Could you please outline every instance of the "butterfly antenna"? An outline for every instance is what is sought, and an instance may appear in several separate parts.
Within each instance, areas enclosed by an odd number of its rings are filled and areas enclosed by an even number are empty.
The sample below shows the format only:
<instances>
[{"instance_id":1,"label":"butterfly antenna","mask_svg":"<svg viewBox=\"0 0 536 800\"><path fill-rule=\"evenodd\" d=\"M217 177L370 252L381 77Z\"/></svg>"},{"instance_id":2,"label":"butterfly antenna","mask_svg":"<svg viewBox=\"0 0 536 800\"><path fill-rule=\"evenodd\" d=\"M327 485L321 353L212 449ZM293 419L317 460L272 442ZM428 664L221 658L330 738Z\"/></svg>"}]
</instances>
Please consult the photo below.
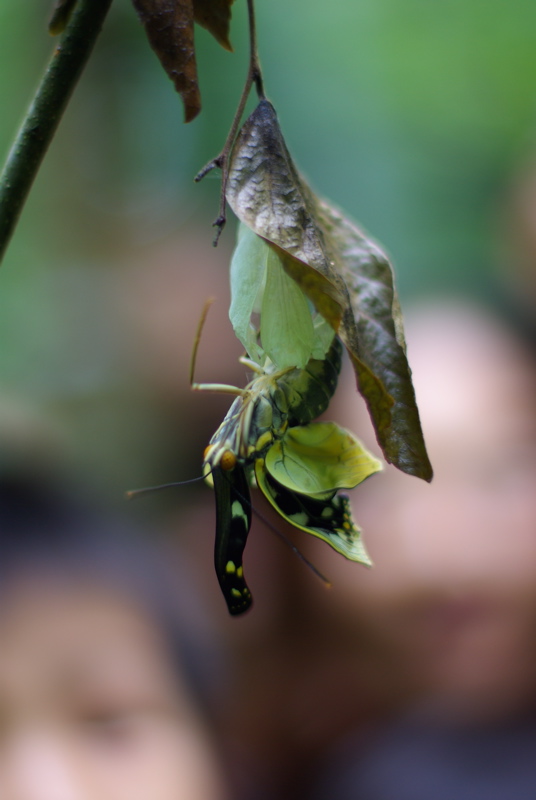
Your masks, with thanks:
<instances>
[{"instance_id":1,"label":"butterfly antenna","mask_svg":"<svg viewBox=\"0 0 536 800\"><path fill-rule=\"evenodd\" d=\"M260 512L254 507L250 500L243 496L235 487L234 489L243 502L250 507L255 516L260 520L287 545L290 549L324 584L327 588L331 588L332 584L330 580L298 549L286 535L273 524Z\"/></svg>"},{"instance_id":2,"label":"butterfly antenna","mask_svg":"<svg viewBox=\"0 0 536 800\"><path fill-rule=\"evenodd\" d=\"M125 492L125 499L132 499L141 495L156 492L170 488L194 483L205 479L212 471L212 470L206 472L206 474L187 480L176 482L172 482L160 485L145 487Z\"/></svg>"},{"instance_id":3,"label":"butterfly antenna","mask_svg":"<svg viewBox=\"0 0 536 800\"><path fill-rule=\"evenodd\" d=\"M215 298L210 296L205 302L198 324L192 350L190 365L190 385L192 386L194 382L194 376L197 354L203 328L210 308Z\"/></svg>"}]
</instances>

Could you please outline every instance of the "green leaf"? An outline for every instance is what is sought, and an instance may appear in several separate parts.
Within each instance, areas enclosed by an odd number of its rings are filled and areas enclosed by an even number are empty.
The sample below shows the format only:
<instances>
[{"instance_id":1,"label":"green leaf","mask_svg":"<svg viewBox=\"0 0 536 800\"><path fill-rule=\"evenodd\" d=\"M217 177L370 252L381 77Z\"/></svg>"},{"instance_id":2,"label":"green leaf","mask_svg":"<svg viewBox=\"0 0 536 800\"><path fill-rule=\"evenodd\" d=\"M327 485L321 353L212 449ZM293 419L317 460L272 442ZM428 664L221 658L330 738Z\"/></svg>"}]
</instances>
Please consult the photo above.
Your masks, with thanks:
<instances>
[{"instance_id":1,"label":"green leaf","mask_svg":"<svg viewBox=\"0 0 536 800\"><path fill-rule=\"evenodd\" d=\"M296 170L287 149L273 107L263 99L241 129L233 149L227 187L227 199L235 214L258 235L267 239L280 256L285 270L298 283L317 309L339 335L349 352L356 375L359 390L365 399L385 458L407 473L431 480L432 470L426 451L408 363L406 358L400 313L394 286L391 265L382 250L354 223L332 206L316 197Z\"/></svg>"},{"instance_id":2,"label":"green leaf","mask_svg":"<svg viewBox=\"0 0 536 800\"><path fill-rule=\"evenodd\" d=\"M289 428L281 440L274 443L267 453L265 459L266 468L272 476L280 484L291 490L309 495L316 495L341 489L353 488L371 475L383 469L381 462L366 450L362 444L353 434L332 422L314 422L307 425Z\"/></svg>"}]
</instances>

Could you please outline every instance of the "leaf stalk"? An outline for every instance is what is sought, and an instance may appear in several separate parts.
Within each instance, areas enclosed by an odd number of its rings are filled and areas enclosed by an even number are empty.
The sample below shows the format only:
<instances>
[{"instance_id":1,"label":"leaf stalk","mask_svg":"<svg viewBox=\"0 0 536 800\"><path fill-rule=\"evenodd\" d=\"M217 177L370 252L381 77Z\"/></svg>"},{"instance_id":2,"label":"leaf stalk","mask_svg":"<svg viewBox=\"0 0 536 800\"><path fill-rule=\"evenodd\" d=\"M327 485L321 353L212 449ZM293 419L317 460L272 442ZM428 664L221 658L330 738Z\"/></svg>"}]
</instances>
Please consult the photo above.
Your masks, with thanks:
<instances>
[{"instance_id":1,"label":"leaf stalk","mask_svg":"<svg viewBox=\"0 0 536 800\"><path fill-rule=\"evenodd\" d=\"M197 183L216 167L222 169L219 215L212 225L218 229L212 245L217 246L221 234L226 223L226 194L228 175L229 160L243 114L251 89L254 83L259 100L265 99L264 87L261 67L258 54L254 0L247 0L249 27L249 64L245 84L228 134L222 150L217 157L208 162L198 173L194 179Z\"/></svg>"}]
</instances>

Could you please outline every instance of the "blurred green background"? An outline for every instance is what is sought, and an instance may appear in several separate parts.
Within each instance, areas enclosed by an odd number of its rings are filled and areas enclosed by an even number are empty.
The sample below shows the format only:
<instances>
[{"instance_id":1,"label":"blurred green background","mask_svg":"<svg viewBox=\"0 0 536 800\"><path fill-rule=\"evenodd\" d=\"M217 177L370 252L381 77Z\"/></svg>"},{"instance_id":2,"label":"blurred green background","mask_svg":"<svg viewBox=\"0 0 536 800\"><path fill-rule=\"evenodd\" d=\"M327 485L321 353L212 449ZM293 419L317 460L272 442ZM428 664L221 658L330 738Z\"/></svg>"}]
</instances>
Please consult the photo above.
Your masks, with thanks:
<instances>
[{"instance_id":1,"label":"blurred green background","mask_svg":"<svg viewBox=\"0 0 536 800\"><path fill-rule=\"evenodd\" d=\"M7 461L42 439L45 462L50 457L112 499L128 487L198 475L202 449L228 403L220 398L191 398L188 388L188 361L197 319L205 296L216 293L219 300L202 342L198 372L200 380L243 381L234 364L239 351L226 324L226 272L234 238L234 224L229 224L216 251L211 246L220 183L212 177L195 186L192 177L222 146L246 73L246 14L243 0L233 6L232 55L222 50L204 30L197 29L198 63L204 108L198 120L183 126L180 101L149 47L129 0L115 0L104 30L37 179L0 273L0 436L16 431L2 458ZM496 276L509 258L503 240L503 220L513 183L536 151L536 4L530 0L331 0L258 0L259 45L268 95L275 105L292 154L315 188L354 215L393 255L402 302L451 291L486 298L498 293ZM0 5L0 153L6 153L54 44L46 32L49 0L4 0Z\"/></svg>"}]
</instances>

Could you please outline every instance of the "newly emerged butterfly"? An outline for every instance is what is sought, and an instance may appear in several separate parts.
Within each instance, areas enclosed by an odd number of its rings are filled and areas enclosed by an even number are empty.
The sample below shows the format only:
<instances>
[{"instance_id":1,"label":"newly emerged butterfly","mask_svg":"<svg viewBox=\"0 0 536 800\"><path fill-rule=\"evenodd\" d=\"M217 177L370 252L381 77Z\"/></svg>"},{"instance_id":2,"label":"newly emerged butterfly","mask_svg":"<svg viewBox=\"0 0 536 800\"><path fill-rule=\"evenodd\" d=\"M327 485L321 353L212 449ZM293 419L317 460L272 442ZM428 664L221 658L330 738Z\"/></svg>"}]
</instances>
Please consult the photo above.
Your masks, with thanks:
<instances>
[{"instance_id":1,"label":"newly emerged butterfly","mask_svg":"<svg viewBox=\"0 0 536 800\"><path fill-rule=\"evenodd\" d=\"M229 392L237 395L222 423L211 439L204 455L204 471L216 492L216 527L215 566L219 582L231 615L243 613L252 603L251 593L244 579L242 559L251 521L249 487L257 485L281 516L291 524L324 540L348 559L371 564L361 541L359 529L352 520L348 498L337 493L340 488L352 488L381 467L380 462L368 453L353 435L332 423L313 423L314 419L325 411L336 388L341 365L341 343L335 336L324 359L311 358L303 369L295 367L278 370L268 358L262 368L248 359L241 359L257 376L243 389L215 384L191 384L194 389Z\"/></svg>"}]
</instances>

